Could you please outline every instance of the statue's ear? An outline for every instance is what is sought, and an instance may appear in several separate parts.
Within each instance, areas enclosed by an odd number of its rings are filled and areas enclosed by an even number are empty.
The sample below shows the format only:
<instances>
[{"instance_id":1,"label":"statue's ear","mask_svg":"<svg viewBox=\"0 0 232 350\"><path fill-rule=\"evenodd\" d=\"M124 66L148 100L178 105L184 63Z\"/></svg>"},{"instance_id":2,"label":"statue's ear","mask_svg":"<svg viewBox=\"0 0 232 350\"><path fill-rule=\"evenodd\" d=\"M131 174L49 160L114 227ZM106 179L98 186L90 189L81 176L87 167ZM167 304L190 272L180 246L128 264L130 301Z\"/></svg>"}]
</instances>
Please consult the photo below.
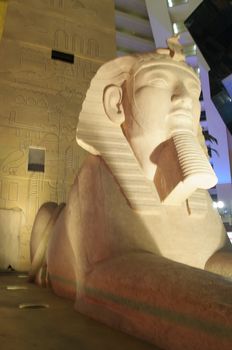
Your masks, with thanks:
<instances>
[{"instance_id":1,"label":"statue's ear","mask_svg":"<svg viewBox=\"0 0 232 350\"><path fill-rule=\"evenodd\" d=\"M125 116L122 104L122 88L118 86L114 85L110 85L105 88L103 96L103 103L105 111L105 112L111 121L119 125L120 125L124 122L125 118Z\"/></svg>"}]
</instances>

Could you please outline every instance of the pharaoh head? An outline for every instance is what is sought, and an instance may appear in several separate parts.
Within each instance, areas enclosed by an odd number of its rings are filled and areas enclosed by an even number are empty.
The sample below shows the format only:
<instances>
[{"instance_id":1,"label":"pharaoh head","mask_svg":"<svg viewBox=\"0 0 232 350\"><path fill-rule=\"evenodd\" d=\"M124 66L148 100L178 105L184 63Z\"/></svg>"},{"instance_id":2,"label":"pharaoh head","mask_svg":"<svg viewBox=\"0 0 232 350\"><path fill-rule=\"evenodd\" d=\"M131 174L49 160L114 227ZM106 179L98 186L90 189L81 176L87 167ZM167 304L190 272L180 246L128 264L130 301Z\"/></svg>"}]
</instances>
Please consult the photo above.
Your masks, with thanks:
<instances>
[{"instance_id":1,"label":"pharaoh head","mask_svg":"<svg viewBox=\"0 0 232 350\"><path fill-rule=\"evenodd\" d=\"M103 65L93 79L89 89L80 114L77 135L78 144L93 154L102 156L113 173L118 179L127 197L133 191L128 189L136 176L139 183L144 176L147 186L154 187L160 202L169 205L178 205L198 188L208 188L214 186L216 182L216 177L209 163L202 145L202 135L199 122L200 112L200 85L199 78L191 67L186 64L179 43L175 37L168 40L169 49L159 49L152 53L118 58Z\"/></svg>"}]
</instances>

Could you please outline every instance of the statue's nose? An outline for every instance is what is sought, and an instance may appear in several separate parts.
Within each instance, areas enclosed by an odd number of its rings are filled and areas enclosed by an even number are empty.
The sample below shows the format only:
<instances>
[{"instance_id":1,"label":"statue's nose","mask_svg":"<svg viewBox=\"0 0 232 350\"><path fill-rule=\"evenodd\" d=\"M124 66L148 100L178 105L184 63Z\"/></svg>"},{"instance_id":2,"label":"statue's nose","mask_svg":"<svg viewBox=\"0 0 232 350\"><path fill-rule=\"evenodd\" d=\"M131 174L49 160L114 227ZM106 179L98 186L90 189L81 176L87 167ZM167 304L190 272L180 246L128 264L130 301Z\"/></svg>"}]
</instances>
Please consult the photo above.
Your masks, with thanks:
<instances>
[{"instance_id":1,"label":"statue's nose","mask_svg":"<svg viewBox=\"0 0 232 350\"><path fill-rule=\"evenodd\" d=\"M177 88L174 92L171 98L171 100L174 105L174 106L182 108L191 109L193 104L193 103L190 92L188 90L183 84L182 86Z\"/></svg>"}]
</instances>

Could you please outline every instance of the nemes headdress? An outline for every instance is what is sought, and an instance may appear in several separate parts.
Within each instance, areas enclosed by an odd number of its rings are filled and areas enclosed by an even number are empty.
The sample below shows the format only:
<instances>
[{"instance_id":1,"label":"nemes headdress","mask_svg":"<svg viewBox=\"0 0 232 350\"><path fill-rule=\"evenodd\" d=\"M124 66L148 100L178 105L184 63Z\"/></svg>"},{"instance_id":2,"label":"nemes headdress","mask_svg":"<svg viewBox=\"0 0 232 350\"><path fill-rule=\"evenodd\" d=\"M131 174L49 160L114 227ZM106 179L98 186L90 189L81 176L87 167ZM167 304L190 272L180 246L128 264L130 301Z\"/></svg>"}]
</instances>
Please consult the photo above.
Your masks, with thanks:
<instances>
[{"instance_id":1,"label":"nemes headdress","mask_svg":"<svg viewBox=\"0 0 232 350\"><path fill-rule=\"evenodd\" d=\"M161 66L165 65L172 66L177 66L177 67L187 71L194 76L195 79L199 80L198 76L191 66L186 63L186 58L183 51L183 48L179 42L179 36L173 36L167 40L168 48L159 48L153 52L141 54L137 55L137 61L133 68L133 72L139 70L139 65L143 68L152 63L152 65L157 65Z\"/></svg>"}]
</instances>

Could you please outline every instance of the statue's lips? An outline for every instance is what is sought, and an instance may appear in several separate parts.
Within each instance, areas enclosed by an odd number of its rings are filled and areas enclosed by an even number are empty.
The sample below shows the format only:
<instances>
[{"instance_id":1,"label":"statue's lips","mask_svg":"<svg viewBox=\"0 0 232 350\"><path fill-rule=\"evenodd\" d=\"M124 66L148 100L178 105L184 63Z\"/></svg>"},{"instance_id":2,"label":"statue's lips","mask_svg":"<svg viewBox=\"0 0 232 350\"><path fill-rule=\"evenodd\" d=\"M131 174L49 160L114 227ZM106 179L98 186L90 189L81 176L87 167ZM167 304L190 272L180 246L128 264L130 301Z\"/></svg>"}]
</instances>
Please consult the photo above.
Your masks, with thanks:
<instances>
[{"instance_id":1,"label":"statue's lips","mask_svg":"<svg viewBox=\"0 0 232 350\"><path fill-rule=\"evenodd\" d=\"M172 112L169 114L169 118L175 117L186 118L193 118L193 116L190 110L187 110L179 109L177 110L176 110Z\"/></svg>"},{"instance_id":2,"label":"statue's lips","mask_svg":"<svg viewBox=\"0 0 232 350\"><path fill-rule=\"evenodd\" d=\"M168 121L169 127L172 132L179 131L193 131L193 116L191 111L189 110L179 109L172 112L168 115Z\"/></svg>"}]
</instances>

